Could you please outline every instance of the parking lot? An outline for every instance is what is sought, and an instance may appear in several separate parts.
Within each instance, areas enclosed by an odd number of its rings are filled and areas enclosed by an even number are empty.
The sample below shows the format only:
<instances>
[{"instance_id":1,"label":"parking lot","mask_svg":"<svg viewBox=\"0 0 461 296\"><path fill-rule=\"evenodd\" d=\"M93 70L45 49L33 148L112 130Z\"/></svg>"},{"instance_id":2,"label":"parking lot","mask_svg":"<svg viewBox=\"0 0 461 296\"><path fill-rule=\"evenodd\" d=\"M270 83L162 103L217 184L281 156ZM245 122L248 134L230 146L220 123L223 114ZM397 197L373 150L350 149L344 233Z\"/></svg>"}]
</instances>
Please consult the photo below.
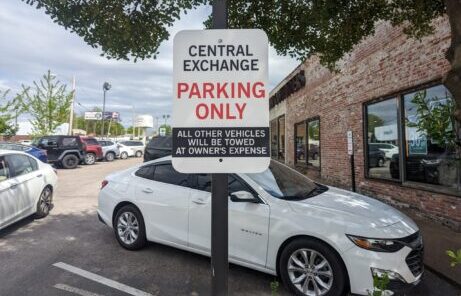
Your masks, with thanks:
<instances>
[{"instance_id":1,"label":"parking lot","mask_svg":"<svg viewBox=\"0 0 461 296\"><path fill-rule=\"evenodd\" d=\"M142 251L132 252L125 250L118 245L111 230L98 221L96 213L99 186L105 175L111 172L132 166L142 161L139 157L108 163L98 163L92 166L81 166L74 170L59 170L59 186L54 198L54 208L49 216L41 220L26 219L0 231L0 279L0 295L81 295L85 296L110 295L209 295L210 283L210 267L208 258L152 243ZM289 295L280 285L275 294L271 287L274 277L242 267L230 265L229 295ZM442 280L431 272L426 271L422 285L407 295L460 295L458 289Z\"/></svg>"}]
</instances>

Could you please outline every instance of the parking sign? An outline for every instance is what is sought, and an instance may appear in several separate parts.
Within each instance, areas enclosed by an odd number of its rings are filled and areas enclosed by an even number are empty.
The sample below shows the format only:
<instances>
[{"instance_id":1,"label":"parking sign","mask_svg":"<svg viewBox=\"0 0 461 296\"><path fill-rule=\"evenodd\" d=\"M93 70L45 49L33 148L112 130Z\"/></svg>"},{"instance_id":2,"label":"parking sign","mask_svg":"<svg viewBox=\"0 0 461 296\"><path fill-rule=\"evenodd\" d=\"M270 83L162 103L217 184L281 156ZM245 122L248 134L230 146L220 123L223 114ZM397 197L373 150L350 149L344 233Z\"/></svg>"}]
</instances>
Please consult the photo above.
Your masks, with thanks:
<instances>
[{"instance_id":1,"label":"parking sign","mask_svg":"<svg viewBox=\"0 0 461 296\"><path fill-rule=\"evenodd\" d=\"M264 31L253 29L244 30L209 30L181 31L174 38L174 90L172 123L173 131L173 165L176 170L186 173L254 173L264 171L270 163L269 126L269 102L267 86L268 76L268 40Z\"/></svg>"}]
</instances>

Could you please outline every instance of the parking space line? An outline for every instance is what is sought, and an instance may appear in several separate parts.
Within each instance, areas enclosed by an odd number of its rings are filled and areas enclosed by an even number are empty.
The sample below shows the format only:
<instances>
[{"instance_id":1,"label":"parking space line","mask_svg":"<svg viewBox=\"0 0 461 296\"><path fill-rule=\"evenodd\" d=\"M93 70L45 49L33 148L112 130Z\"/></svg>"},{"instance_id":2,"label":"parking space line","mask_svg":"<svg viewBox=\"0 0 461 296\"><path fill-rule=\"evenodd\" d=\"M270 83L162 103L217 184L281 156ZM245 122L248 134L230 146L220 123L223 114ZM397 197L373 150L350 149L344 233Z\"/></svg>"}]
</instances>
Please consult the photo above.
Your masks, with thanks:
<instances>
[{"instance_id":1,"label":"parking space line","mask_svg":"<svg viewBox=\"0 0 461 296\"><path fill-rule=\"evenodd\" d=\"M99 283L118 290L134 296L153 296L153 295L126 285L107 278L101 276L91 272L84 270L62 262L59 262L52 265L78 275L85 278Z\"/></svg>"},{"instance_id":2,"label":"parking space line","mask_svg":"<svg viewBox=\"0 0 461 296\"><path fill-rule=\"evenodd\" d=\"M102 296L104 295L94 293L81 289L64 284L57 284L53 287L64 291L65 291L73 293L78 295L85 296Z\"/></svg>"}]
</instances>

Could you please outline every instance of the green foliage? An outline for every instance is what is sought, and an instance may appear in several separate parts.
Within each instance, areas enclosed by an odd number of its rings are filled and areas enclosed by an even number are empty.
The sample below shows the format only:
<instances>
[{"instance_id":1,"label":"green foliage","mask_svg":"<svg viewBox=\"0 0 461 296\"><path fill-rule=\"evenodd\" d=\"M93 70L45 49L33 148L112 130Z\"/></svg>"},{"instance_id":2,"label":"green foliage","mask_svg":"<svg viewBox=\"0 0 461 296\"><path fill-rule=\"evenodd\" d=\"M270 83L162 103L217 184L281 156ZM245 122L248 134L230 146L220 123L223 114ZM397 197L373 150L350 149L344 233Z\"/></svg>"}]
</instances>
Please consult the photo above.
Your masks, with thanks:
<instances>
[{"instance_id":1,"label":"green foliage","mask_svg":"<svg viewBox=\"0 0 461 296\"><path fill-rule=\"evenodd\" d=\"M74 115L74 129L78 129L85 130L89 134L99 135L101 132L101 124L102 126L101 120L84 120L84 116L80 116ZM110 137L125 135L125 129L123 125L119 122L107 120L105 120L104 129L104 133L106 136L110 132ZM98 108L93 108L93 112L94 111L98 112Z\"/></svg>"},{"instance_id":2,"label":"green foliage","mask_svg":"<svg viewBox=\"0 0 461 296\"><path fill-rule=\"evenodd\" d=\"M456 148L457 140L455 130L455 120L453 116L453 112L455 107L453 101L448 94L443 98L434 97L432 98L427 98L427 93L425 90L416 93L411 101L416 107L416 113L418 116L418 122L411 122L407 120L407 126L416 128L420 134L424 135L432 141L450 148Z\"/></svg>"},{"instance_id":3,"label":"green foliage","mask_svg":"<svg viewBox=\"0 0 461 296\"><path fill-rule=\"evenodd\" d=\"M69 117L70 108L73 92L66 92L66 85L57 80L55 76L51 75L50 69L48 72L42 76L42 78L39 82L33 81L34 87L27 87L23 85L22 101L25 111L29 113L32 118L31 122L33 126L33 133L37 135L44 135L53 133L58 126L68 121Z\"/></svg>"},{"instance_id":4,"label":"green foliage","mask_svg":"<svg viewBox=\"0 0 461 296\"><path fill-rule=\"evenodd\" d=\"M369 296L383 296L387 295L386 292L388 286L390 281L389 277L387 273L386 273L382 276L373 276L373 287L374 287L373 291L369 292L368 291Z\"/></svg>"},{"instance_id":5,"label":"green foliage","mask_svg":"<svg viewBox=\"0 0 461 296\"><path fill-rule=\"evenodd\" d=\"M172 131L172 129L170 125L166 124L161 124L159 128L165 128L166 130L166 135L171 135Z\"/></svg>"},{"instance_id":6,"label":"green foliage","mask_svg":"<svg viewBox=\"0 0 461 296\"><path fill-rule=\"evenodd\" d=\"M458 249L456 252L452 250L447 250L446 253L450 258L451 259L450 266L453 267L454 267L459 264L460 266L461 264L461 249Z\"/></svg>"},{"instance_id":7,"label":"green foliage","mask_svg":"<svg viewBox=\"0 0 461 296\"><path fill-rule=\"evenodd\" d=\"M136 137L141 136L142 132L142 130L138 128L134 128L134 136ZM133 127L131 126L126 129L126 134L131 135L133 135Z\"/></svg>"},{"instance_id":8,"label":"green foliage","mask_svg":"<svg viewBox=\"0 0 461 296\"><path fill-rule=\"evenodd\" d=\"M12 122L14 118L13 114L11 111L12 108L14 108L14 104L12 101L8 101L6 97L8 96L9 90L5 91L0 91L0 135L2 135L6 137L10 137L15 135L18 129L17 125L13 123Z\"/></svg>"},{"instance_id":9,"label":"green foliage","mask_svg":"<svg viewBox=\"0 0 461 296\"><path fill-rule=\"evenodd\" d=\"M335 63L364 38L373 34L376 22L381 21L389 21L395 25L403 25L407 34L419 38L432 32L431 20L443 14L446 8L442 0L363 0L349 1L327 0L318 1L260 0L229 0L229 28L260 28L266 31L270 42L279 54L290 55L303 60L317 53L322 63L334 69ZM179 19L181 13L199 6L210 4L212 0L180 0L151 1L133 0L115 1L109 0L87 1L22 0L31 5L35 5L39 9L43 8L54 21L80 36L92 47L99 47L108 58L125 59L142 59L156 57L161 42L170 38L166 28L172 26L174 22ZM208 27L212 26L210 19L204 23Z\"/></svg>"},{"instance_id":10,"label":"green foliage","mask_svg":"<svg viewBox=\"0 0 461 296\"><path fill-rule=\"evenodd\" d=\"M271 295L274 296L278 295L278 290L280 285L278 281L275 279L271 282L270 283L271 291Z\"/></svg>"}]
</instances>

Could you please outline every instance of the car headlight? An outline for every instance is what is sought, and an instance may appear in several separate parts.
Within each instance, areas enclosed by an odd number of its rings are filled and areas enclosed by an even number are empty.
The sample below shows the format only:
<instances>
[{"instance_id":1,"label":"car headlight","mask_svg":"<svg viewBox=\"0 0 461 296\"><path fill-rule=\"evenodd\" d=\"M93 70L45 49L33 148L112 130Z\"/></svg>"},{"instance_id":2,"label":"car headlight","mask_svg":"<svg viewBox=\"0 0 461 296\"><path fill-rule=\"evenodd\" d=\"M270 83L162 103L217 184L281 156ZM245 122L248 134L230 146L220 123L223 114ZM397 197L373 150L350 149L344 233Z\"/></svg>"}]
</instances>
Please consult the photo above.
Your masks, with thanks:
<instances>
[{"instance_id":1,"label":"car headlight","mask_svg":"<svg viewBox=\"0 0 461 296\"><path fill-rule=\"evenodd\" d=\"M372 251L381 252L395 252L403 248L404 245L396 240L390 239L381 239L361 237L360 236L346 235L354 244L361 248Z\"/></svg>"}]
</instances>

